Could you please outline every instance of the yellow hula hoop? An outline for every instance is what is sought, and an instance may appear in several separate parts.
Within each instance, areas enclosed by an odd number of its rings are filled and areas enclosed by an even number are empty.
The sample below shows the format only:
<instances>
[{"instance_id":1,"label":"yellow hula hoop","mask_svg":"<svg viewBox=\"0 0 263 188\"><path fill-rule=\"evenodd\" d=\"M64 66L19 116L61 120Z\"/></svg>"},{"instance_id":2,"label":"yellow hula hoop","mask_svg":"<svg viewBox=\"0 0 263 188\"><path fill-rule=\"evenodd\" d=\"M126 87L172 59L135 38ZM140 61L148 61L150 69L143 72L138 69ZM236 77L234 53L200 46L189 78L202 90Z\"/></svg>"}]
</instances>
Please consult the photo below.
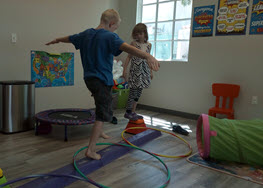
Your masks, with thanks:
<instances>
[{"instance_id":1,"label":"yellow hula hoop","mask_svg":"<svg viewBox=\"0 0 263 188\"><path fill-rule=\"evenodd\" d=\"M130 142L126 139L125 140L124 134L127 130L136 129L149 129L163 132L174 136L178 138L183 141L183 142L187 144L187 145L190 150L189 152L183 155L175 156L164 155L158 154L151 152L153 154L161 157L172 158L183 158L188 156L191 155L192 151L192 147L191 146L187 141L180 137L170 132L164 130L152 128L146 127L130 127L132 128L128 128L123 131L122 131L121 135L124 141L131 145L132 146L137 147L139 147L135 145Z\"/></svg>"}]
</instances>

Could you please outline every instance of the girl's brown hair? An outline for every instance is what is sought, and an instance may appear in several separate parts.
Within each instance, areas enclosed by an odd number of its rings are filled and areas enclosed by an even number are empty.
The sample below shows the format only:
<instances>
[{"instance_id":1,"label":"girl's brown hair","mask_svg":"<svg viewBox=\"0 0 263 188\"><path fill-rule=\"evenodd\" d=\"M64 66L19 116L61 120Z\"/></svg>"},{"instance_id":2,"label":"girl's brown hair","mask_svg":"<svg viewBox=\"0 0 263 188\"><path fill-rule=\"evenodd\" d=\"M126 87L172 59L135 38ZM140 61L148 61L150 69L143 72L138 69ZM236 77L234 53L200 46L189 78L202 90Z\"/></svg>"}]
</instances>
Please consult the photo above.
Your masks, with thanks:
<instances>
[{"instance_id":1,"label":"girl's brown hair","mask_svg":"<svg viewBox=\"0 0 263 188\"><path fill-rule=\"evenodd\" d=\"M148 40L148 34L147 27L146 25L142 23L138 23L134 28L132 32L132 38L135 39L136 34L139 33L144 33L145 38L145 42L149 41Z\"/></svg>"}]
</instances>

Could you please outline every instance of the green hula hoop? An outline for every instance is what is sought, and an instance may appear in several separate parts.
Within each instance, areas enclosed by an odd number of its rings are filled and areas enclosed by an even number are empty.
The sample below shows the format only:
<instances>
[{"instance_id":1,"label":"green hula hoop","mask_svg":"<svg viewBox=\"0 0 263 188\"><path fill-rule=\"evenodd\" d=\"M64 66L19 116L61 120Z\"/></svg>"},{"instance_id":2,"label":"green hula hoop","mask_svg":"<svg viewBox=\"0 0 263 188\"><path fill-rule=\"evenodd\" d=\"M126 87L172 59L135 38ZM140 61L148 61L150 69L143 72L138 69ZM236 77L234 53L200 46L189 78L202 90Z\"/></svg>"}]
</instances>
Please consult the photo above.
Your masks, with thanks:
<instances>
[{"instance_id":1,"label":"green hula hoop","mask_svg":"<svg viewBox=\"0 0 263 188\"><path fill-rule=\"evenodd\" d=\"M116 145L128 147L142 151L147 153L151 155L161 162L166 169L167 171L167 178L165 183L161 186L158 188L165 188L168 184L170 181L170 171L166 164L158 157L155 155L143 149L133 146L125 144L113 143L98 143L95 145ZM87 148L89 147L87 146L85 147L84 147L80 149L74 154L73 159L74 166L77 172L84 178L90 181L91 181L95 182L98 186L105 188L111 188L106 186L105 186L101 184L97 183L94 181L87 177L86 176L86 175L82 173L79 169L76 164L76 160L75 159L78 154L78 153Z\"/></svg>"}]
</instances>

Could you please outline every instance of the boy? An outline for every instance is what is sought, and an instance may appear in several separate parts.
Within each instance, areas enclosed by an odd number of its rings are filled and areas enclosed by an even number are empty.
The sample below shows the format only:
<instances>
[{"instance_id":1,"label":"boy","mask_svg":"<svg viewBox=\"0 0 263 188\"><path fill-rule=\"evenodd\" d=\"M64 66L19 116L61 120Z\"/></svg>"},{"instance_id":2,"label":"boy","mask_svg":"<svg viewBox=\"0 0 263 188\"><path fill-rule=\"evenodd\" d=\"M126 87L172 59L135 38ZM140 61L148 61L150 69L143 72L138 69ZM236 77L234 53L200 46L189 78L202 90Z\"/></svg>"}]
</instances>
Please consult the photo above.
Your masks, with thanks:
<instances>
[{"instance_id":1,"label":"boy","mask_svg":"<svg viewBox=\"0 0 263 188\"><path fill-rule=\"evenodd\" d=\"M94 97L96 109L96 120L93 127L88 149L86 151L85 155L90 158L98 160L102 157L96 153L95 149L96 143L99 137L108 138L110 137L104 133L102 129L104 122L111 121L113 113L112 110L112 95L111 90L113 85L113 77L112 73L113 61L113 56L117 56L124 51L135 56L146 59L151 69L155 71L159 70L159 63L154 57L149 54L139 50L136 48L126 43L115 33L112 33L119 27L121 19L118 12L112 9L108 9L102 13L102 14L99 26L95 28L88 29L78 34L58 38L46 44L46 45L55 44L60 42L73 44L77 50L80 49L81 58L84 71L84 79L87 87L91 92Z\"/></svg>"}]
</instances>

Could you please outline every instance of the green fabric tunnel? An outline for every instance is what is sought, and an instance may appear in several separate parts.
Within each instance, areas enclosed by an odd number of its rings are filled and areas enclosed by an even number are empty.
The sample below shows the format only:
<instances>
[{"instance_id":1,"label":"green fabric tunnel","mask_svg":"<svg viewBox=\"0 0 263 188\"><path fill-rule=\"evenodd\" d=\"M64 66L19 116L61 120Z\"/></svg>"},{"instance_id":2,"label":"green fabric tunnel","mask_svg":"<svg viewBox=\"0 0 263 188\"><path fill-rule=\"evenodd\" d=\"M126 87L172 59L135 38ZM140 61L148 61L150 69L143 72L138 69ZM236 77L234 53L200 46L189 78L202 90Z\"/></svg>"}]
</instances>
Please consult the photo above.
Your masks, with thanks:
<instances>
[{"instance_id":1,"label":"green fabric tunnel","mask_svg":"<svg viewBox=\"0 0 263 188\"><path fill-rule=\"evenodd\" d=\"M218 160L237 162L242 163L259 166L263 167L263 120L238 120L220 119L206 115L207 114L202 114L198 119L196 136L198 149L200 156L204 159L212 158Z\"/></svg>"}]
</instances>

